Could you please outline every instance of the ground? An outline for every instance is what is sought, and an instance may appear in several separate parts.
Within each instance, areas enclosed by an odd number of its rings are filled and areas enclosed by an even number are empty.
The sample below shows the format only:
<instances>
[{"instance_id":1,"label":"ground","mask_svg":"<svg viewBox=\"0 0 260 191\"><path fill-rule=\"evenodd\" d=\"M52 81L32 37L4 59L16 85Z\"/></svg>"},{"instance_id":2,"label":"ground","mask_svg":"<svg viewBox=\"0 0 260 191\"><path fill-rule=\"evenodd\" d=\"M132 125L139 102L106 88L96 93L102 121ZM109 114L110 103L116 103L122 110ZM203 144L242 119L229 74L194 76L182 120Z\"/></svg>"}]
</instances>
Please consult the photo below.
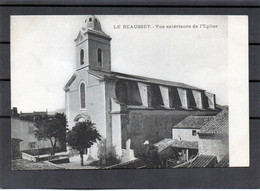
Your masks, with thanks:
<instances>
[{"instance_id":1,"label":"ground","mask_svg":"<svg viewBox=\"0 0 260 191\"><path fill-rule=\"evenodd\" d=\"M53 164L49 162L33 162L28 160L22 159L20 159L12 160L12 169L15 170L48 170L75 169L98 169L99 167L91 165L88 164L95 162L93 161L95 160L88 160L88 158L85 154L84 157L84 166L81 166L81 160L79 155L75 155L70 157L70 163L56 164L58 165Z\"/></svg>"},{"instance_id":2,"label":"ground","mask_svg":"<svg viewBox=\"0 0 260 191\"><path fill-rule=\"evenodd\" d=\"M70 163L67 163L59 164L59 166L64 168L67 169L98 169L98 167L96 166L90 166L89 164L93 162L93 160L88 160L87 154L83 156L84 160L84 166L81 166L81 160L79 155L74 155L76 156L71 156L70 159Z\"/></svg>"},{"instance_id":3,"label":"ground","mask_svg":"<svg viewBox=\"0 0 260 191\"><path fill-rule=\"evenodd\" d=\"M68 163L54 164L50 162L46 161L42 162L34 162L24 159L20 159L12 160L12 169L15 170L58 170L83 169L101 169L107 166L115 165L118 162L111 160L109 164L105 165L101 165L100 166L99 161L91 159L86 155L83 155L84 160L84 164L85 165L81 166L81 159L79 154L77 154L69 157L70 162ZM66 156L64 155L68 153L60 152L62 153L57 153L54 155L59 156ZM40 158L47 157L49 156L47 155L40 155Z\"/></svg>"},{"instance_id":4,"label":"ground","mask_svg":"<svg viewBox=\"0 0 260 191\"><path fill-rule=\"evenodd\" d=\"M28 160L22 159L15 159L17 160L12 160L12 170L60 170L64 168L60 168L54 165L49 164L44 162L33 162Z\"/></svg>"}]
</instances>

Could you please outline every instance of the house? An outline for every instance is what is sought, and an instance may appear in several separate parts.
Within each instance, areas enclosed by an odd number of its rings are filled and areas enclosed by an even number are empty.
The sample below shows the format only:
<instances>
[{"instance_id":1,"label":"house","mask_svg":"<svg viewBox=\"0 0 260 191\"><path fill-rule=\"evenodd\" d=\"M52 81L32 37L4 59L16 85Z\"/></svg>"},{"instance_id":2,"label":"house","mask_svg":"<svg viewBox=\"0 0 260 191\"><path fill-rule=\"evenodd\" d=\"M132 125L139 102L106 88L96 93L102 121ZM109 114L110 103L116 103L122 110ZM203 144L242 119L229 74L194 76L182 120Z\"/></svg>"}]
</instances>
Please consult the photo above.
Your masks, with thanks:
<instances>
[{"instance_id":1,"label":"house","mask_svg":"<svg viewBox=\"0 0 260 191\"><path fill-rule=\"evenodd\" d=\"M173 139L191 141L197 141L199 140L198 131L207 123L213 119L213 116L189 116L187 117L179 123L175 125L172 129L172 137Z\"/></svg>"},{"instance_id":2,"label":"house","mask_svg":"<svg viewBox=\"0 0 260 191\"><path fill-rule=\"evenodd\" d=\"M200 129L198 133L199 137L199 154L208 155L212 155L217 157L218 161L227 156L229 152L229 138L228 140L229 130L228 126L229 122L229 112L228 107L225 107L221 112L214 117L211 121L206 124Z\"/></svg>"},{"instance_id":3,"label":"house","mask_svg":"<svg viewBox=\"0 0 260 191\"><path fill-rule=\"evenodd\" d=\"M166 162L168 160L174 161L176 164L188 161L196 156L198 152L198 142L196 141L189 141L173 139L169 138L166 138L159 142L154 144L157 147L159 155L162 161Z\"/></svg>"},{"instance_id":4,"label":"house","mask_svg":"<svg viewBox=\"0 0 260 191\"><path fill-rule=\"evenodd\" d=\"M161 157L167 159L174 159L178 161L179 162L185 162L193 158L197 155L198 151L198 143L199 139L198 132L203 126L211 120L213 119L213 116L189 116L177 124L173 126L172 131L172 138L166 138L155 144L153 144L157 147Z\"/></svg>"},{"instance_id":5,"label":"house","mask_svg":"<svg viewBox=\"0 0 260 191\"><path fill-rule=\"evenodd\" d=\"M205 90L182 83L150 78L143 76L138 76L120 73L111 71L111 37L103 32L100 21L94 16L90 16L85 21L75 40L76 52L76 59L75 61L76 69L74 73L67 83L64 88L66 100L66 112L70 129L75 123L86 120L90 120L96 124L98 130L102 137L101 141L91 147L88 153L94 158L98 159L101 155L114 155L122 158L128 156L131 161L133 154L133 150L145 142L155 143L165 138L171 138L172 127L180 122L188 116L214 116L221 110L216 106L215 95Z\"/></svg>"},{"instance_id":6,"label":"house","mask_svg":"<svg viewBox=\"0 0 260 191\"><path fill-rule=\"evenodd\" d=\"M37 128L34 125L34 120L40 118L38 117L47 116L47 112L42 112L24 113L18 114L17 112L17 108L13 108L12 113L11 121L11 125L12 151L12 157L16 157L20 156L20 152L25 151L29 151L31 152L36 151L36 152L40 149L47 149L52 147L50 141L46 140L38 141L34 134L34 130Z\"/></svg>"},{"instance_id":7,"label":"house","mask_svg":"<svg viewBox=\"0 0 260 191\"><path fill-rule=\"evenodd\" d=\"M228 129L229 131L228 124L228 115L229 117L228 107L224 107L222 111L219 113L211 120L202 127L198 132L199 137L198 144L198 155L192 160L187 161L187 162L180 165L173 167L176 168L191 168L214 167L229 167L229 152Z\"/></svg>"}]
</instances>

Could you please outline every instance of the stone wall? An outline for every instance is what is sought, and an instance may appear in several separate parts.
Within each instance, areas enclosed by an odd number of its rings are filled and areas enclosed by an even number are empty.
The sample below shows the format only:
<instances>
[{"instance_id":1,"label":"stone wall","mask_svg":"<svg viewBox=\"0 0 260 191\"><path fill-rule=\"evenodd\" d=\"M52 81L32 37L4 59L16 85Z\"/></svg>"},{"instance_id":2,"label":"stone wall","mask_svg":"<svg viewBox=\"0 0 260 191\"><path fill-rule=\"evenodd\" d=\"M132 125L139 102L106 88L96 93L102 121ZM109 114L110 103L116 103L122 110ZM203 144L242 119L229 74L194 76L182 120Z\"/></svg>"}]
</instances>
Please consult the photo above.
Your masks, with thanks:
<instances>
[{"instance_id":1,"label":"stone wall","mask_svg":"<svg viewBox=\"0 0 260 191\"><path fill-rule=\"evenodd\" d=\"M229 149L228 138L226 135L225 137L221 136L217 137L218 136L201 136L200 134L199 139L199 154L208 155L212 155L216 156L218 160L219 160L229 153Z\"/></svg>"},{"instance_id":2,"label":"stone wall","mask_svg":"<svg viewBox=\"0 0 260 191\"><path fill-rule=\"evenodd\" d=\"M122 135L122 148L125 150L126 140L131 139L132 145L131 143L131 148L135 148L142 144L147 140L151 143L155 143L165 138L172 138L172 130L173 126L180 122L186 117L190 115L216 115L219 111L186 111L164 110L156 110L134 109L129 111L128 115L121 115Z\"/></svg>"},{"instance_id":3,"label":"stone wall","mask_svg":"<svg viewBox=\"0 0 260 191\"><path fill-rule=\"evenodd\" d=\"M199 139L198 134L197 136L197 131L199 131L199 129L187 129L175 128L173 129L172 130L172 138L175 139L189 141L198 141ZM193 136L193 131L196 131L196 134L194 135Z\"/></svg>"}]
</instances>

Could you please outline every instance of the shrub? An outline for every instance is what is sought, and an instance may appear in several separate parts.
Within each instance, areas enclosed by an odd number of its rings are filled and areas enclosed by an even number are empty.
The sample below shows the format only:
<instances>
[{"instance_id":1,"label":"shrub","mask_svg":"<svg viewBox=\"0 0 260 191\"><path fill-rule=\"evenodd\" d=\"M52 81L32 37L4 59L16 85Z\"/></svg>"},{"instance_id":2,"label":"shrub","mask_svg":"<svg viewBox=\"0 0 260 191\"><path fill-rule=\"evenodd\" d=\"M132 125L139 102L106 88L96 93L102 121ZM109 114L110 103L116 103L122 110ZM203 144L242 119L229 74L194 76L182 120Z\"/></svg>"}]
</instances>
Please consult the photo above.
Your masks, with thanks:
<instances>
[{"instance_id":1,"label":"shrub","mask_svg":"<svg viewBox=\"0 0 260 191\"><path fill-rule=\"evenodd\" d=\"M160 158L157 147L151 144L147 145L141 145L136 149L135 149L134 153L136 158L138 158L146 163L146 167L149 168L160 168L161 164Z\"/></svg>"}]
</instances>

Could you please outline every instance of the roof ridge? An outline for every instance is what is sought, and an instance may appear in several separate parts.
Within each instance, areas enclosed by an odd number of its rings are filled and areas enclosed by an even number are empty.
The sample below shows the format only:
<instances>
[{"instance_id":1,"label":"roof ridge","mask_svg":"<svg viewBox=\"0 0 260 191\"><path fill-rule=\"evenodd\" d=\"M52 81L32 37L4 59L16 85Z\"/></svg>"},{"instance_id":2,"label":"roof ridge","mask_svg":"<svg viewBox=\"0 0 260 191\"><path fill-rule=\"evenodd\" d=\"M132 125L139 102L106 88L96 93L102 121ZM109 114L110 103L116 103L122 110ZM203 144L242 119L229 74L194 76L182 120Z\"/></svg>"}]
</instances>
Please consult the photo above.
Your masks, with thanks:
<instances>
[{"instance_id":1,"label":"roof ridge","mask_svg":"<svg viewBox=\"0 0 260 191\"><path fill-rule=\"evenodd\" d=\"M128 74L124 73L116 72L111 71L112 74L125 75L129 77L145 80L155 80L167 83L177 83L181 86L181 85L185 86L189 86L188 87L180 87L182 88L193 89L197 90L206 91L204 90L191 85L189 85L185 83L169 80L154 78L152 77L140 76L132 74ZM164 85L166 86L172 86L176 87L173 85ZM150 83L156 83L154 82L147 82ZM158 84L161 84L161 83L158 82ZM178 87L180 86L175 86ZM163 85L165 84L162 84Z\"/></svg>"}]
</instances>

